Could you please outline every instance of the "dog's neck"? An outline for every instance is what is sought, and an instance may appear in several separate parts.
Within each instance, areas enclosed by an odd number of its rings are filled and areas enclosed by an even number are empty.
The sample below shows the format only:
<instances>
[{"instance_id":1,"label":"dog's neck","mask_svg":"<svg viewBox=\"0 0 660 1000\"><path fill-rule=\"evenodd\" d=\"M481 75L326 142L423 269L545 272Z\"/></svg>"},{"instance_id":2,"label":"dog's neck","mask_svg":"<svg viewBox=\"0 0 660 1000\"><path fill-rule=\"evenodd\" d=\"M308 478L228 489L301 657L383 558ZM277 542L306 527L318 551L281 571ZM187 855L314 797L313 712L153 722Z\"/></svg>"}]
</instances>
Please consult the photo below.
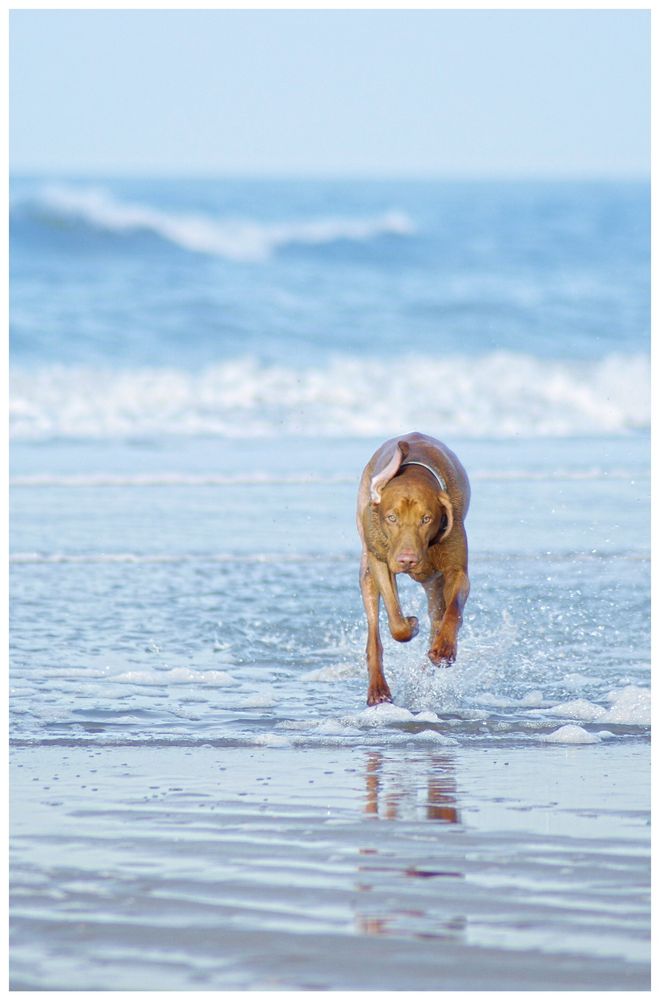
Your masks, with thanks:
<instances>
[{"instance_id":1,"label":"dog's neck","mask_svg":"<svg viewBox=\"0 0 660 1000\"><path fill-rule=\"evenodd\" d=\"M402 470L408 466L419 466L424 468L432 474L443 492L447 492L447 486L443 477L431 466L423 462L414 460L404 460L400 466L400 470Z\"/></svg>"}]
</instances>

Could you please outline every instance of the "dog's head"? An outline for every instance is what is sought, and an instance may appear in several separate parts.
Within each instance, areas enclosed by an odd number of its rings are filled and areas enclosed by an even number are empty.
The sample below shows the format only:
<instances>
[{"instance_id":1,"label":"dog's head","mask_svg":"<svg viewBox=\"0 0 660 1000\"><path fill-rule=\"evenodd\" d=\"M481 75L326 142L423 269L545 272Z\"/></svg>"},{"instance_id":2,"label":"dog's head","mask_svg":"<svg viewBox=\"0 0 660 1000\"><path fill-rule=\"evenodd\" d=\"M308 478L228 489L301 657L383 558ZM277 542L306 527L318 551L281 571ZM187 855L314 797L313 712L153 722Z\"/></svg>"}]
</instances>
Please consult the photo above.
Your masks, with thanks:
<instances>
[{"instance_id":1,"label":"dog's head","mask_svg":"<svg viewBox=\"0 0 660 1000\"><path fill-rule=\"evenodd\" d=\"M399 473L409 451L408 443L401 441L397 445L392 458L386 467L372 478L370 486L371 507L378 519L390 570L394 573L412 572L423 563L430 547L442 541L449 533L453 525L453 512L449 497L433 480L431 475L414 465L408 467L405 475Z\"/></svg>"}]
</instances>

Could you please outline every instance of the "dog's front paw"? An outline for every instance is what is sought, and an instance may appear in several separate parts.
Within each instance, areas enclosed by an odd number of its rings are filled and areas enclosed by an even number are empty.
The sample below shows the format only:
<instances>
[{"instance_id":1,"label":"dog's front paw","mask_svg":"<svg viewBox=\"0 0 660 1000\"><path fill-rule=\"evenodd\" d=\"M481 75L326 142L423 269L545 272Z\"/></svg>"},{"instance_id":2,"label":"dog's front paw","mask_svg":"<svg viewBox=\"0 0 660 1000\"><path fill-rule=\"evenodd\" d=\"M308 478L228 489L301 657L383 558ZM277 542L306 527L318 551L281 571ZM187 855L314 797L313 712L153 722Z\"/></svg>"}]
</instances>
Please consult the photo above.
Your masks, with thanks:
<instances>
[{"instance_id":1,"label":"dog's front paw","mask_svg":"<svg viewBox=\"0 0 660 1000\"><path fill-rule=\"evenodd\" d=\"M393 638L400 642L408 642L418 634L419 628L419 623L417 618L413 616L409 616L404 619L400 626L395 626L390 629Z\"/></svg>"},{"instance_id":2,"label":"dog's front paw","mask_svg":"<svg viewBox=\"0 0 660 1000\"><path fill-rule=\"evenodd\" d=\"M451 636L443 635L441 632L436 638L428 652L428 656L433 664L439 666L442 664L449 666L455 661L457 653L457 646L456 639Z\"/></svg>"},{"instance_id":3,"label":"dog's front paw","mask_svg":"<svg viewBox=\"0 0 660 1000\"><path fill-rule=\"evenodd\" d=\"M367 698L367 705L372 706L386 702L392 702L392 696L388 685L384 678L381 678L376 681L371 683L369 686Z\"/></svg>"}]
</instances>

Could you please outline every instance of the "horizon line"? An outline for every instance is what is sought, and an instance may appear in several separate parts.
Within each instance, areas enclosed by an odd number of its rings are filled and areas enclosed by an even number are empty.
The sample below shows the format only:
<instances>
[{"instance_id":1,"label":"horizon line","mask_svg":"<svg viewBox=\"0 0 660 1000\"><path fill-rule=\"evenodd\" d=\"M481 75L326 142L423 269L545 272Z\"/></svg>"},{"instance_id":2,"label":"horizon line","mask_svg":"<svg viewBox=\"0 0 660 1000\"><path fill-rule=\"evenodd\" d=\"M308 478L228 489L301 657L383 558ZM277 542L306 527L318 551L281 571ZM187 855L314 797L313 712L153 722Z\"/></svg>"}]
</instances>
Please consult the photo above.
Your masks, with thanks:
<instances>
[{"instance_id":1,"label":"horizon line","mask_svg":"<svg viewBox=\"0 0 660 1000\"><path fill-rule=\"evenodd\" d=\"M363 171L270 171L211 169L194 170L113 168L106 171L97 168L69 167L46 168L42 167L9 169L8 180L21 180L53 178L112 180L194 180L287 182L350 182L391 183L395 182L488 183L547 183L596 182L651 183L651 171L602 172L590 171L545 171L531 172L495 171L491 173L477 172L401 171L386 173Z\"/></svg>"}]
</instances>

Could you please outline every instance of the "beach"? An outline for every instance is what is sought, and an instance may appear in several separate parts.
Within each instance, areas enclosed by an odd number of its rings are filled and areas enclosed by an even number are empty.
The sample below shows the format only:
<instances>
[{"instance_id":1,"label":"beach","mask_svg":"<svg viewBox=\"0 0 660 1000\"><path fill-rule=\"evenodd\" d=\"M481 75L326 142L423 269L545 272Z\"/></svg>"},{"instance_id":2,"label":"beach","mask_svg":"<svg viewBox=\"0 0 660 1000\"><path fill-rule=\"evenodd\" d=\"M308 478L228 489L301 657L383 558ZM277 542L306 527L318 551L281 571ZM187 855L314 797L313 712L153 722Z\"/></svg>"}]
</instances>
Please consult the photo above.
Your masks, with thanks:
<instances>
[{"instance_id":1,"label":"beach","mask_svg":"<svg viewBox=\"0 0 660 1000\"><path fill-rule=\"evenodd\" d=\"M148 989L641 990L650 988L650 724L649 409L643 189L633 186L460 187L327 185L272 188L108 182L101 195L82 183L57 192L26 183L14 192L10 603L11 987L18 990ZM407 579L399 584L404 613L420 616L420 635L404 646L382 635L393 704L366 708L365 623L359 592L355 503L360 471L384 437L413 429L439 436L458 454L470 477L470 592L454 667L435 669L426 658L428 629L422 589ZM215 223L191 249L193 212ZM566 247L575 245L574 270L565 274Z\"/></svg>"}]
</instances>

